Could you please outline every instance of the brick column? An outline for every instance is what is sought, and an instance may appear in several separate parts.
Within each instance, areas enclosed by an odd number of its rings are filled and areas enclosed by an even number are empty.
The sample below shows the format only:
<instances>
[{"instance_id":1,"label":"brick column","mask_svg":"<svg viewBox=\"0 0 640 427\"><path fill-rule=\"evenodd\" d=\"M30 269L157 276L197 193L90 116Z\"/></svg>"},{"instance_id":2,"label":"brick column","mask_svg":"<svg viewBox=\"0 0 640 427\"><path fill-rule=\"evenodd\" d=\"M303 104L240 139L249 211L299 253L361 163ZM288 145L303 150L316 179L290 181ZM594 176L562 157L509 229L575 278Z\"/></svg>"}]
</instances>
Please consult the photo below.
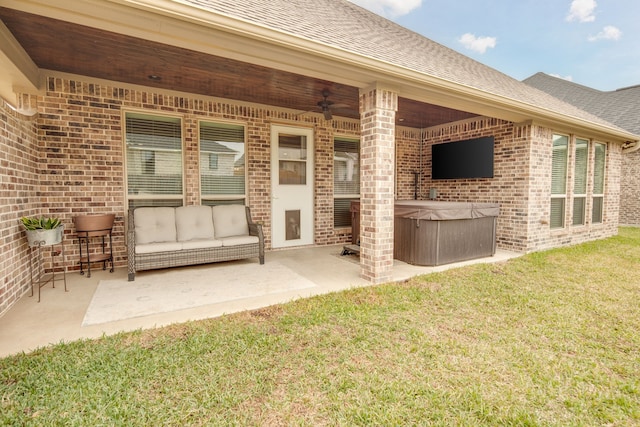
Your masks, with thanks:
<instances>
[{"instance_id":1,"label":"brick column","mask_svg":"<svg viewBox=\"0 0 640 427\"><path fill-rule=\"evenodd\" d=\"M361 155L360 164L361 168L360 229L360 256L361 276L373 283L381 283L392 280L394 231L393 227L394 219L395 117L398 101L397 93L376 85L360 91L361 139Z\"/></svg>"}]
</instances>

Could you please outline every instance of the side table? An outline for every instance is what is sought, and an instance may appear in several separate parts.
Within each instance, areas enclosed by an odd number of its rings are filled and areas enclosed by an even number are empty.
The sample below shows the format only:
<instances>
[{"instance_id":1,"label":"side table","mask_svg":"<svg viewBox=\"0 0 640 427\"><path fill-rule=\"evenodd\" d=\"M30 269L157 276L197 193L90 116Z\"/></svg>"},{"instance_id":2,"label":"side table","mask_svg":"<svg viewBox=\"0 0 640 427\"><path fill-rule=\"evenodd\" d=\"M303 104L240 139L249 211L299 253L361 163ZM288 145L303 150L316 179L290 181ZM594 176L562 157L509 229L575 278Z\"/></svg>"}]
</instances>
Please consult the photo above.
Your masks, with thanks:
<instances>
[{"instance_id":1,"label":"side table","mask_svg":"<svg viewBox=\"0 0 640 427\"><path fill-rule=\"evenodd\" d=\"M77 234L79 249L79 256L80 274L84 275L84 268L85 264L87 268L87 277L91 278L91 264L97 262L103 262L103 270L105 270L108 262L110 265L110 272L114 272L112 242L112 230L115 214L103 214L101 215L81 215L73 218ZM97 244L91 245L93 238L98 238ZM94 246L93 251L91 246Z\"/></svg>"},{"instance_id":2,"label":"side table","mask_svg":"<svg viewBox=\"0 0 640 427\"><path fill-rule=\"evenodd\" d=\"M37 242L29 247L29 258L31 285L31 298L34 294L34 286L38 286L38 303L41 299L41 288L51 281L52 287L55 288L56 280L62 280L64 284L64 289L67 293L66 274L66 268L64 252L64 243L62 239L60 242L53 244L44 244L45 241ZM52 269L52 273L45 273L43 267L44 259L43 248L48 248L51 261ZM39 261L39 265L35 265L34 257ZM61 263L62 271L57 271L60 267Z\"/></svg>"}]
</instances>

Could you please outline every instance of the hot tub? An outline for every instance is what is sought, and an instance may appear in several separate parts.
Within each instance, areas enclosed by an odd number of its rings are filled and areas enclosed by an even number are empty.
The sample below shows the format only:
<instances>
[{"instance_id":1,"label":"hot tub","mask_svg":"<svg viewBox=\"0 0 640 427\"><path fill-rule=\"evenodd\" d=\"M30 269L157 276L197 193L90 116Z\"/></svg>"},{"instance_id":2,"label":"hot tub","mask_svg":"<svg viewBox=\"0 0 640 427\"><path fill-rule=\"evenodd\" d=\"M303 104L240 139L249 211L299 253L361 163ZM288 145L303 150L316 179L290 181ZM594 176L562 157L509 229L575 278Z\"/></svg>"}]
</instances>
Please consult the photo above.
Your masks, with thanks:
<instances>
[{"instance_id":1,"label":"hot tub","mask_svg":"<svg viewBox=\"0 0 640 427\"><path fill-rule=\"evenodd\" d=\"M394 213L394 258L414 265L434 266L495 255L496 245L496 221L499 214L499 203L489 203L453 202L408 200L395 202ZM360 207L358 201L351 203L352 223L352 242L356 245L359 241L360 219Z\"/></svg>"}]
</instances>

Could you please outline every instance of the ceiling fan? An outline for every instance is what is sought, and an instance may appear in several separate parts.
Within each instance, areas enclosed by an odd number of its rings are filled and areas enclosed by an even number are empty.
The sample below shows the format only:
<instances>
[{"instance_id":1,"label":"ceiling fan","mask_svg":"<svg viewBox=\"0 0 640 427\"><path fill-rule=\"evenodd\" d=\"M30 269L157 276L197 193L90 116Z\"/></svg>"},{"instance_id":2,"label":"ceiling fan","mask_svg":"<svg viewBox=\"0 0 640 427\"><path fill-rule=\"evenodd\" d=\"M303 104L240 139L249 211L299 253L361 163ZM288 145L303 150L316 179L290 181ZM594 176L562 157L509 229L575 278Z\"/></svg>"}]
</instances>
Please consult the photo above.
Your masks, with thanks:
<instances>
[{"instance_id":1,"label":"ceiling fan","mask_svg":"<svg viewBox=\"0 0 640 427\"><path fill-rule=\"evenodd\" d=\"M332 101L328 100L330 93L328 89L324 89L322 92L323 99L317 102L317 105L320 109L324 116L325 120L332 120L332 109L345 108L349 106L345 104L336 104Z\"/></svg>"}]
</instances>

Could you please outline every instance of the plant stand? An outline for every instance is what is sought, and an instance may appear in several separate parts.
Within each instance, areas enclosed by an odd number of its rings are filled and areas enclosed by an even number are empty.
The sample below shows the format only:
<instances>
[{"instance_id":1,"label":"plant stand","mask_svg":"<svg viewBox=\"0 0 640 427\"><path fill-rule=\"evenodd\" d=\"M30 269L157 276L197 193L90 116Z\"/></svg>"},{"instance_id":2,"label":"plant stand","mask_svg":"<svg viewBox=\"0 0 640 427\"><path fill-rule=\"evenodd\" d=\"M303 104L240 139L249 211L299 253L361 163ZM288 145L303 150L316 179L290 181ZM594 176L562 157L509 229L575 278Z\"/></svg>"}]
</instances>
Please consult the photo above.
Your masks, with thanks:
<instances>
[{"instance_id":1,"label":"plant stand","mask_svg":"<svg viewBox=\"0 0 640 427\"><path fill-rule=\"evenodd\" d=\"M43 241L38 244L30 245L29 250L29 260L31 284L31 297L34 297L34 286L38 286L38 303L41 299L41 288L51 281L54 289L56 281L62 279L65 292L68 292L66 281L66 268L64 252L64 244L62 240L56 243L47 244ZM42 266L44 262L43 248L48 248L51 261L52 269L52 273L44 273ZM36 261L34 258L39 262L39 265L35 265ZM61 272L56 270L61 267Z\"/></svg>"},{"instance_id":2,"label":"plant stand","mask_svg":"<svg viewBox=\"0 0 640 427\"><path fill-rule=\"evenodd\" d=\"M107 263L110 263L110 273L114 271L112 247L112 228L115 214L107 214L105 215L84 215L75 217L74 221L77 233L79 248L79 254L80 274L84 276L84 267L86 264L87 270L87 277L91 278L91 263L99 262L103 262L103 270L106 270ZM92 254L91 245L95 247L95 243L91 242L97 237L99 247Z\"/></svg>"}]
</instances>

